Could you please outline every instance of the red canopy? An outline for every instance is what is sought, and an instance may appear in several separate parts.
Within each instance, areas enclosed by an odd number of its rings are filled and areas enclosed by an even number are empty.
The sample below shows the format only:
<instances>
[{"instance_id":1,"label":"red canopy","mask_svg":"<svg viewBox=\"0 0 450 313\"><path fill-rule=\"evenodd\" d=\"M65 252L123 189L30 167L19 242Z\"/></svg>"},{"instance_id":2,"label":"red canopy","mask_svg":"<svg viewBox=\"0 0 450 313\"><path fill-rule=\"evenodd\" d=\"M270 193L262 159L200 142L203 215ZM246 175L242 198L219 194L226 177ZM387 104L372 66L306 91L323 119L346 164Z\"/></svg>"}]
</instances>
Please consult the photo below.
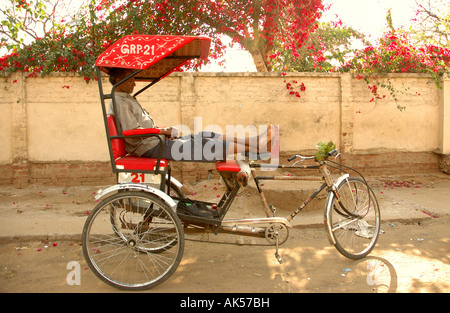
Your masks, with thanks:
<instances>
[{"instance_id":1,"label":"red canopy","mask_svg":"<svg viewBox=\"0 0 450 313\"><path fill-rule=\"evenodd\" d=\"M135 78L142 81L153 81L169 74L191 59L198 58L206 59L208 57L211 39L207 37L197 36L141 35L130 35L122 38L112 45L97 58L95 65L99 67L102 71L108 73L110 68L123 68L139 70L143 70L141 73L137 74Z\"/></svg>"}]
</instances>

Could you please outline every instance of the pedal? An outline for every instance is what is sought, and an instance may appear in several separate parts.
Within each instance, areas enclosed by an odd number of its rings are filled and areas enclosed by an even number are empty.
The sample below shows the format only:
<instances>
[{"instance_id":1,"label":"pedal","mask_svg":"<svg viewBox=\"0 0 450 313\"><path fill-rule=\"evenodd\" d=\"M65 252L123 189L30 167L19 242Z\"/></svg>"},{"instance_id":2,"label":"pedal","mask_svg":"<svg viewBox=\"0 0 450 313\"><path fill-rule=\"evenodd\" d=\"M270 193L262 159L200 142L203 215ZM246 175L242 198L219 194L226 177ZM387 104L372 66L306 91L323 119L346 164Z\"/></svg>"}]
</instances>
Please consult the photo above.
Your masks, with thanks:
<instances>
[{"instance_id":1,"label":"pedal","mask_svg":"<svg viewBox=\"0 0 450 313\"><path fill-rule=\"evenodd\" d=\"M278 264L282 264L283 262L281 258L278 253L277 251L275 254L275 258L276 257L278 262L280 263Z\"/></svg>"}]
</instances>

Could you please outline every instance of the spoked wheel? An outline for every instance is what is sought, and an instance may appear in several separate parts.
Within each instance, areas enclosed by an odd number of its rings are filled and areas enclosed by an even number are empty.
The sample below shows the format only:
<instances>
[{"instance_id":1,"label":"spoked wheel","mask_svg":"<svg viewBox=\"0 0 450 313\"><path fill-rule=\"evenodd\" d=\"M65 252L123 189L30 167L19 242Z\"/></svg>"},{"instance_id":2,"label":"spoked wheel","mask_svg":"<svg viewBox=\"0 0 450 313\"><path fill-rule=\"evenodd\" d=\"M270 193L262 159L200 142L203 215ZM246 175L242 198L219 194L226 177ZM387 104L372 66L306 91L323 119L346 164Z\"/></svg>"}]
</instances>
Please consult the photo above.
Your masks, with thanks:
<instances>
[{"instance_id":1,"label":"spoked wheel","mask_svg":"<svg viewBox=\"0 0 450 313\"><path fill-rule=\"evenodd\" d=\"M96 206L87 219L82 234L83 254L91 270L103 281L108 284L120 289L139 290L152 288L166 280L174 273L180 262L184 251L184 235L182 226L176 213L165 203L161 199L147 192L127 191L115 194L105 199Z\"/></svg>"},{"instance_id":2,"label":"spoked wheel","mask_svg":"<svg viewBox=\"0 0 450 313\"><path fill-rule=\"evenodd\" d=\"M326 213L326 221L328 233L332 242L340 253L349 258L354 259L359 259L368 255L374 247L378 238L380 227L380 213L378 203L373 192L362 179L354 177L349 177L341 182L337 188L339 199L334 195L328 205Z\"/></svg>"}]
</instances>

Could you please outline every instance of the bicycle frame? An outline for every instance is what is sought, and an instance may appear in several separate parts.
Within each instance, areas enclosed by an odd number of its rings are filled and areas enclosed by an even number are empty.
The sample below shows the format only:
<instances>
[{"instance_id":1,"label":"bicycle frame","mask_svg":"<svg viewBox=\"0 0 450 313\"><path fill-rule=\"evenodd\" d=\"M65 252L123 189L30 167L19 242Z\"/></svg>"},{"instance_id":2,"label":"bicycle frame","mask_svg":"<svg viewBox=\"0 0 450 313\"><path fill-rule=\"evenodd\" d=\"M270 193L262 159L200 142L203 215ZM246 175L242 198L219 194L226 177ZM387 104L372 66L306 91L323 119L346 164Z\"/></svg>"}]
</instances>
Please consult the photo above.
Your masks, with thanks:
<instances>
[{"instance_id":1,"label":"bicycle frame","mask_svg":"<svg viewBox=\"0 0 450 313\"><path fill-rule=\"evenodd\" d=\"M301 166L291 165L258 165L254 164L250 166L254 168L265 167L269 167L277 169L279 168L304 169L316 169L320 170L322 174L322 178L315 177L314 179L301 177L289 176L258 176L254 175L254 179L267 214L269 216L269 212L274 210L267 203L260 184L258 180L323 180L324 182L314 193L293 211L291 215L287 217L287 221L290 221L314 199L319 193L327 188L327 192L332 192L336 198L340 208L345 212L343 213L336 209L341 216L349 216L353 218L360 218L362 217L351 212L350 212L340 200L340 196L336 189L344 178L350 177L347 173L343 175L333 183L329 169L326 161L322 161L317 165L307 165ZM314 157L305 157L299 156L305 159L314 159Z\"/></svg>"},{"instance_id":2,"label":"bicycle frame","mask_svg":"<svg viewBox=\"0 0 450 313\"><path fill-rule=\"evenodd\" d=\"M334 195L339 199L335 186L332 181L326 162L324 161L316 165L271 165L250 163L251 175L256 185L257 190L262 203L265 214L265 218L258 218L238 220L229 221L224 219L228 211L241 187L238 183L232 186L224 179L227 189L217 205L219 218L213 219L184 215L179 215L182 220L188 222L212 225L219 227L241 224L246 224L281 223L291 228L290 221L312 201L315 199L318 194L325 190L334 192ZM320 170L322 174L322 178L316 176L313 180L323 180L324 182L315 192L296 208L292 212L287 218L275 217L275 210L273 206L267 202L263 189L261 185L261 181L268 180L284 180L288 181L301 180L312 180L311 177L293 176L259 176L255 173L257 168L286 169L313 169ZM250 234L258 235L260 233L252 229ZM237 232L236 226L232 232ZM249 231L244 229L245 234ZM341 177L347 177L347 174Z\"/></svg>"},{"instance_id":3,"label":"bicycle frame","mask_svg":"<svg viewBox=\"0 0 450 313\"><path fill-rule=\"evenodd\" d=\"M267 216L274 215L275 212L272 206L268 204L263 191L260 181L267 180L284 180L288 181L301 180L312 179L309 177L307 178L299 176L256 176L256 172L255 169L263 167L275 169L317 169L322 171L323 177L325 181L315 192L292 212L287 218L288 221L290 221L302 210L322 191L327 187L331 187L331 183L330 174L325 163L318 165L304 165L300 166L296 165L271 165L251 164L253 178L255 182L258 192L264 206L264 209ZM320 180L320 178L316 178L313 180Z\"/></svg>"}]
</instances>

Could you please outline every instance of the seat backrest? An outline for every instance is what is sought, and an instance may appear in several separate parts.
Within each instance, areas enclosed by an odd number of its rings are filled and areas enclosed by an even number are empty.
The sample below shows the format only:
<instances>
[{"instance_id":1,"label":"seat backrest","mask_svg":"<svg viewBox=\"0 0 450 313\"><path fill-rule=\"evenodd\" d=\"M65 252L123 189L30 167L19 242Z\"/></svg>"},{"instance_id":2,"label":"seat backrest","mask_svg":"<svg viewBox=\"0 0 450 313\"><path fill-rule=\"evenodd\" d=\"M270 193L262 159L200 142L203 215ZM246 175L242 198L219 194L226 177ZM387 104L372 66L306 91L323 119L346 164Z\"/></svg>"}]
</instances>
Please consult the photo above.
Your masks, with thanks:
<instances>
[{"instance_id":1,"label":"seat backrest","mask_svg":"<svg viewBox=\"0 0 450 313\"><path fill-rule=\"evenodd\" d=\"M111 144L114 160L118 159L117 158L125 156L127 153L124 139L111 139ZM107 120L109 132L110 137L111 136L117 136L117 130L114 115L110 114L107 116Z\"/></svg>"}]
</instances>

